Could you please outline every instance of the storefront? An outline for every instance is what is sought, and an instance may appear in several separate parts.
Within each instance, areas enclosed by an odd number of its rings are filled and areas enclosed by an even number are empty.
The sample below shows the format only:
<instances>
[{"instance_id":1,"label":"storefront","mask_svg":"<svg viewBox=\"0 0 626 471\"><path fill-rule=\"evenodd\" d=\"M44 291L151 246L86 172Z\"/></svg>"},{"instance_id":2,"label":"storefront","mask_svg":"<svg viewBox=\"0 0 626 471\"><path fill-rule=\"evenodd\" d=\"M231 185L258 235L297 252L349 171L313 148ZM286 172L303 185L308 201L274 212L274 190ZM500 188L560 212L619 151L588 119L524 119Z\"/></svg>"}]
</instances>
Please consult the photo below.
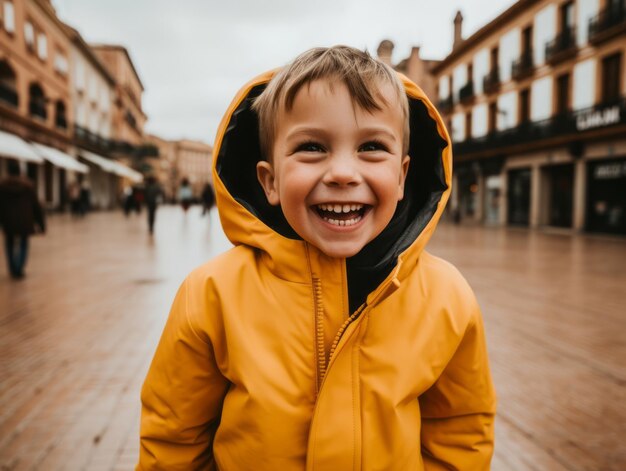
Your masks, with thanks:
<instances>
[{"instance_id":1,"label":"storefront","mask_svg":"<svg viewBox=\"0 0 626 471\"><path fill-rule=\"evenodd\" d=\"M626 235L626 158L615 158L589 162L587 169L587 208L586 229L591 232L597 232Z\"/></svg>"},{"instance_id":2,"label":"storefront","mask_svg":"<svg viewBox=\"0 0 626 471\"><path fill-rule=\"evenodd\" d=\"M549 226L570 228L572 227L573 213L574 175L574 168L573 164L563 164L546 167L544 171L546 175L547 185L547 222Z\"/></svg>"},{"instance_id":3,"label":"storefront","mask_svg":"<svg viewBox=\"0 0 626 471\"><path fill-rule=\"evenodd\" d=\"M508 223L512 225L517 225L528 226L530 221L531 184L531 168L524 168L522 169L516 169L508 171L508 192L507 196L508 208Z\"/></svg>"}]
</instances>

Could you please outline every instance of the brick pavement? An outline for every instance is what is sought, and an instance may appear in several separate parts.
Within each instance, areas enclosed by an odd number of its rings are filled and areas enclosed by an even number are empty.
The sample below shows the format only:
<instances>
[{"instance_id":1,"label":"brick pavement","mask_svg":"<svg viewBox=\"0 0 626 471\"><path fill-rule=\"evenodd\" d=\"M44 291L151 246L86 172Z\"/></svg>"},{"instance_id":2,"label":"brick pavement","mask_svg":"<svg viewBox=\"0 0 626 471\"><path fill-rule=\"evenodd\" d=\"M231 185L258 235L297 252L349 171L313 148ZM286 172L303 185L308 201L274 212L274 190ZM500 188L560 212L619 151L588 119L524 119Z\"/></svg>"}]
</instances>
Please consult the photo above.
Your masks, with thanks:
<instances>
[{"instance_id":1,"label":"brick pavement","mask_svg":"<svg viewBox=\"0 0 626 471\"><path fill-rule=\"evenodd\" d=\"M0 271L0 470L130 470L134 467L138 446L139 390L176 289L188 271L227 247L214 212L211 223L194 207L185 217L178 208L161 208L157 217L156 236L148 237L143 215L126 219L119 213L92 214L82 221L63 216L51 217L48 235L34 238L25 281L9 281L3 265ZM524 230L443 226L439 228L429 250L455 263L474 287L484 312L492 368L499 397L496 455L493 470L626 470L626 406L626 328L626 240L528 232Z\"/></svg>"}]
</instances>

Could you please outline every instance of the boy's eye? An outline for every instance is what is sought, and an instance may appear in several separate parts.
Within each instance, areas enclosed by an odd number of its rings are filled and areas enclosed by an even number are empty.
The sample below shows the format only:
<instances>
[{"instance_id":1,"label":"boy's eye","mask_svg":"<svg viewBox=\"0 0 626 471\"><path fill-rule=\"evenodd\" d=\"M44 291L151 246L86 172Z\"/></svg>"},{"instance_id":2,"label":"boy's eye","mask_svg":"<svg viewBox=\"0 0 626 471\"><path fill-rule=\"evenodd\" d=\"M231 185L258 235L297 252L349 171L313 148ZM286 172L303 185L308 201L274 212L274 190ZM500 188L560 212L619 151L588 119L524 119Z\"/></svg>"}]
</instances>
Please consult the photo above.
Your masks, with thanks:
<instances>
[{"instance_id":1,"label":"boy's eye","mask_svg":"<svg viewBox=\"0 0 626 471\"><path fill-rule=\"evenodd\" d=\"M370 152L377 151L381 150L386 151L388 150L386 146L382 143L378 141L368 141L360 146L359 151L362 152Z\"/></svg>"},{"instance_id":2,"label":"boy's eye","mask_svg":"<svg viewBox=\"0 0 626 471\"><path fill-rule=\"evenodd\" d=\"M305 142L298 145L295 150L297 152L324 152L324 148L319 144L315 142Z\"/></svg>"}]
</instances>

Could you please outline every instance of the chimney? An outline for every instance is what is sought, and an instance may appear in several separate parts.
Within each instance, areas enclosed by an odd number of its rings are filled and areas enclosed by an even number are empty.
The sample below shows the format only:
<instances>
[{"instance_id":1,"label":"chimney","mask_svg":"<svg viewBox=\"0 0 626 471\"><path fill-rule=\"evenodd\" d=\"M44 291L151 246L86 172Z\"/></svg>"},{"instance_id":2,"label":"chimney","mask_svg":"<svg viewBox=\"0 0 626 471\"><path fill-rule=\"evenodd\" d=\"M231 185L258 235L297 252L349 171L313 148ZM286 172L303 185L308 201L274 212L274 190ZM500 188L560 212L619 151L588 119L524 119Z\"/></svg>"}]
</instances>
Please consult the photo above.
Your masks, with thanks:
<instances>
[{"instance_id":1,"label":"chimney","mask_svg":"<svg viewBox=\"0 0 626 471\"><path fill-rule=\"evenodd\" d=\"M454 34L453 49L457 47L463 40L462 33L462 27L463 17L460 10L458 10L454 19Z\"/></svg>"},{"instance_id":2,"label":"chimney","mask_svg":"<svg viewBox=\"0 0 626 471\"><path fill-rule=\"evenodd\" d=\"M393 42L389 40L383 40L380 44L377 50L377 54L379 59L383 62L392 67L391 59L394 46Z\"/></svg>"}]
</instances>

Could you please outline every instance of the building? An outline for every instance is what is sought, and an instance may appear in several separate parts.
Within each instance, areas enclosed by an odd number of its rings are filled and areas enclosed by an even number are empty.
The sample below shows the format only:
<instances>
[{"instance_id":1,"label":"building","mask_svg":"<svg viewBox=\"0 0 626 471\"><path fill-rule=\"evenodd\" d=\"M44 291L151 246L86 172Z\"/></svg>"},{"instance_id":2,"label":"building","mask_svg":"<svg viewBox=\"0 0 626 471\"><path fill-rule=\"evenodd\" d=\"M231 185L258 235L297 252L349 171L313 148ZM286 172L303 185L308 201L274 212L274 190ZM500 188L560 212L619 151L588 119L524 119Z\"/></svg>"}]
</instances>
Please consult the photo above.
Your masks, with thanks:
<instances>
[{"instance_id":1,"label":"building","mask_svg":"<svg viewBox=\"0 0 626 471\"><path fill-rule=\"evenodd\" d=\"M436 82L432 73L432 70L439 61L435 60L422 59L420 55L420 47L416 46L412 48L410 56L395 65L392 62L392 55L394 47L394 43L389 40L383 40L380 44L377 50L377 54L378 58L398 71L402 73L415 83L418 84L431 101L436 102Z\"/></svg>"},{"instance_id":2,"label":"building","mask_svg":"<svg viewBox=\"0 0 626 471\"><path fill-rule=\"evenodd\" d=\"M212 181L211 171L212 167L212 146L201 141L185 140L168 141L156 136L149 136L150 141L159 149L159 157L158 170L155 170L155 174L163 186L167 199L171 201L177 199L177 192L182 180L186 178L191 184L195 198L199 198L206 183Z\"/></svg>"},{"instance_id":3,"label":"building","mask_svg":"<svg viewBox=\"0 0 626 471\"><path fill-rule=\"evenodd\" d=\"M35 183L40 198L48 208L61 208L65 206L68 185L75 183L90 187L92 205L97 208L110 208L116 203L122 181L141 181L142 175L111 157L122 158L146 153L145 146L128 144L126 140L120 140L116 133L127 136L122 126L115 127L115 112L125 100L118 83L77 31L60 21L49 0L0 0L0 176L4 173L7 159L16 159L21 162L24 173ZM132 143L141 143L142 139L132 136ZM146 116L141 113L141 132Z\"/></svg>"},{"instance_id":4,"label":"building","mask_svg":"<svg viewBox=\"0 0 626 471\"><path fill-rule=\"evenodd\" d=\"M65 186L68 179L87 172L87 167L68 154L71 145L72 133L73 109L71 105L71 82L69 60L71 44L65 33L65 27L57 18L54 10L48 0L0 0L0 173L5 174L6 158L16 158L21 162L24 173L35 183L40 198L49 207L56 207L64 204Z\"/></svg>"},{"instance_id":5,"label":"building","mask_svg":"<svg viewBox=\"0 0 626 471\"><path fill-rule=\"evenodd\" d=\"M626 234L626 3L622 0L521 0L465 40L461 37L462 16L455 18L455 45L451 53L432 69L437 83L439 108L450 129L454 145L455 178L451 206L463 220L534 227L557 227L580 231Z\"/></svg>"}]
</instances>

